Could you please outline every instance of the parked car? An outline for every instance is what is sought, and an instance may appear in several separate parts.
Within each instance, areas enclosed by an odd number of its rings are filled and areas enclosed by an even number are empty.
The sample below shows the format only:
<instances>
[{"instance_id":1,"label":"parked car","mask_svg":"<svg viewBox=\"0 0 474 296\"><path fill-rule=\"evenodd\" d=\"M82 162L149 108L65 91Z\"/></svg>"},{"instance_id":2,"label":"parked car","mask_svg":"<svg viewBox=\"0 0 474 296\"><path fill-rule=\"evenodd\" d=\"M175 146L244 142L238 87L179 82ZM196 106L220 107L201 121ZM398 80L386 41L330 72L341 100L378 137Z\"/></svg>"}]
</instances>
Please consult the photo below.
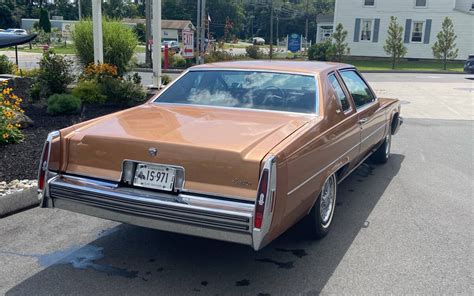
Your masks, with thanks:
<instances>
[{"instance_id":1,"label":"parked car","mask_svg":"<svg viewBox=\"0 0 474 296\"><path fill-rule=\"evenodd\" d=\"M260 37L253 37L252 40L252 44L255 45L264 45L265 43L265 39Z\"/></svg>"},{"instance_id":2,"label":"parked car","mask_svg":"<svg viewBox=\"0 0 474 296\"><path fill-rule=\"evenodd\" d=\"M168 47L169 51L174 51L175 53L179 53L180 51L180 46L178 42L176 41L163 41L161 46L161 50L164 51L166 44Z\"/></svg>"},{"instance_id":3,"label":"parked car","mask_svg":"<svg viewBox=\"0 0 474 296\"><path fill-rule=\"evenodd\" d=\"M240 61L200 65L191 68L145 104L50 133L45 143L40 163L38 188L42 207L54 207L112 220L173 232L245 244L259 250L303 218L307 218L309 234L318 238L324 237L331 228L336 204L337 185L370 156L377 162L384 163L389 160L392 138L403 121L400 115L400 103L397 99L378 98L361 74L352 65L320 62L260 61Z\"/></svg>"},{"instance_id":4,"label":"parked car","mask_svg":"<svg viewBox=\"0 0 474 296\"><path fill-rule=\"evenodd\" d=\"M464 72L472 74L474 74L474 54L470 55L469 54L468 58L465 63L464 68Z\"/></svg>"},{"instance_id":5,"label":"parked car","mask_svg":"<svg viewBox=\"0 0 474 296\"><path fill-rule=\"evenodd\" d=\"M4 29L3 33L7 33L19 35L27 35L28 33L27 31L23 29L10 28L5 30Z\"/></svg>"}]
</instances>

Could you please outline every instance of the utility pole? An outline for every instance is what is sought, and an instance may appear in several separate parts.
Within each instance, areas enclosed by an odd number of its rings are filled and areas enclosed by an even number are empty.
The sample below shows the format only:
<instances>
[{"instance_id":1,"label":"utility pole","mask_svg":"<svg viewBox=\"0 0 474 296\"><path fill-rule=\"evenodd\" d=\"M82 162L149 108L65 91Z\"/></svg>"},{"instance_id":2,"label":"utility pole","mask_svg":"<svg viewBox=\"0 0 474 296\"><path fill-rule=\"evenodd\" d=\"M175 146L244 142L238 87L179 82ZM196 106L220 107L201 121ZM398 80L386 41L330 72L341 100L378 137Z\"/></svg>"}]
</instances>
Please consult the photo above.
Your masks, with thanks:
<instances>
[{"instance_id":1,"label":"utility pole","mask_svg":"<svg viewBox=\"0 0 474 296\"><path fill-rule=\"evenodd\" d=\"M196 64L200 64L201 60L200 43L201 21L202 21L201 14L201 0L197 0L197 8L196 27L196 45L197 53L196 60Z\"/></svg>"},{"instance_id":2,"label":"utility pole","mask_svg":"<svg viewBox=\"0 0 474 296\"><path fill-rule=\"evenodd\" d=\"M154 0L152 4L153 14L153 19L152 24L154 29L153 32L153 50L152 54L153 66L153 86L160 89L161 83L162 70L161 67L161 33L162 35L161 28L161 0Z\"/></svg>"},{"instance_id":3,"label":"utility pole","mask_svg":"<svg viewBox=\"0 0 474 296\"><path fill-rule=\"evenodd\" d=\"M309 0L306 0L306 4L305 17L306 18L305 21L305 51L307 50L308 38L308 28L309 24L308 17L308 10Z\"/></svg>"},{"instance_id":4,"label":"utility pole","mask_svg":"<svg viewBox=\"0 0 474 296\"><path fill-rule=\"evenodd\" d=\"M201 0L201 30L200 35L201 33L201 39L200 50L201 58L200 63L202 64L204 63L205 45L205 37L206 11L206 0Z\"/></svg>"},{"instance_id":5,"label":"utility pole","mask_svg":"<svg viewBox=\"0 0 474 296\"><path fill-rule=\"evenodd\" d=\"M81 20L82 20L82 11L81 4L81 0L77 0L78 15L78 19Z\"/></svg>"},{"instance_id":6,"label":"utility pole","mask_svg":"<svg viewBox=\"0 0 474 296\"><path fill-rule=\"evenodd\" d=\"M103 45L102 22L102 12L101 5L102 0L92 0L92 13L93 29L93 33L94 63L104 63L103 56Z\"/></svg>"},{"instance_id":7,"label":"utility pole","mask_svg":"<svg viewBox=\"0 0 474 296\"><path fill-rule=\"evenodd\" d=\"M271 61L273 57L273 17L274 13L273 8L273 0L271 0L271 5L270 22L270 48L269 57Z\"/></svg>"},{"instance_id":8,"label":"utility pole","mask_svg":"<svg viewBox=\"0 0 474 296\"><path fill-rule=\"evenodd\" d=\"M150 65L150 67L152 63L151 54L152 54L150 41L152 40L152 35L151 24L152 18L151 7L151 3L149 3L153 0L145 0L145 5L146 33L146 46L145 61L146 65Z\"/></svg>"}]
</instances>

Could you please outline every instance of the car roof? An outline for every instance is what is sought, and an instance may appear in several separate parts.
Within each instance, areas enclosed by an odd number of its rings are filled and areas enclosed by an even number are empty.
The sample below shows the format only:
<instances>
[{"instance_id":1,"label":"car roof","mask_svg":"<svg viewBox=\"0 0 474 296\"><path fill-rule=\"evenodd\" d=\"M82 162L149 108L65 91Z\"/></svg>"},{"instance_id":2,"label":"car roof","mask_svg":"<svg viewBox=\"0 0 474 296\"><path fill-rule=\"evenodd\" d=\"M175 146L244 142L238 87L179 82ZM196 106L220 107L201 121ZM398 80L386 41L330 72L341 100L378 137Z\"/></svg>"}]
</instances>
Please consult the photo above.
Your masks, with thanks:
<instances>
[{"instance_id":1,"label":"car roof","mask_svg":"<svg viewBox=\"0 0 474 296\"><path fill-rule=\"evenodd\" d=\"M344 68L353 67L352 65L340 63L313 61L303 61L265 60L250 60L246 61L221 62L211 63L191 67L190 70L220 69L245 70L264 70L280 72L291 72L315 74L323 72L328 72L332 70Z\"/></svg>"}]
</instances>

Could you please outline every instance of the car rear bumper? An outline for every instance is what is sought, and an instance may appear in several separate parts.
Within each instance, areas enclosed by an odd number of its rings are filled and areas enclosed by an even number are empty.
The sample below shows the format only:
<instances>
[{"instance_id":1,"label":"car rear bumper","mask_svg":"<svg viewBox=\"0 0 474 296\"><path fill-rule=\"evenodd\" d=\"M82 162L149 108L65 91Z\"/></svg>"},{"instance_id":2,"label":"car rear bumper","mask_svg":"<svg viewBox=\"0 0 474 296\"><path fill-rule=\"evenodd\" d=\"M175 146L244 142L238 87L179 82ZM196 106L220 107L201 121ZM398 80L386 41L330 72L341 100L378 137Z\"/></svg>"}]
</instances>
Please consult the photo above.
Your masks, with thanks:
<instances>
[{"instance_id":1,"label":"car rear bumper","mask_svg":"<svg viewBox=\"0 0 474 296\"><path fill-rule=\"evenodd\" d=\"M262 240L258 238L253 227L253 220L255 204L236 200L232 200L208 195L186 193L170 194L119 186L117 183L67 175L57 175L50 173L44 193L40 193L41 206L59 208L97 217L155 229L249 245L258 250L263 247Z\"/></svg>"}]
</instances>

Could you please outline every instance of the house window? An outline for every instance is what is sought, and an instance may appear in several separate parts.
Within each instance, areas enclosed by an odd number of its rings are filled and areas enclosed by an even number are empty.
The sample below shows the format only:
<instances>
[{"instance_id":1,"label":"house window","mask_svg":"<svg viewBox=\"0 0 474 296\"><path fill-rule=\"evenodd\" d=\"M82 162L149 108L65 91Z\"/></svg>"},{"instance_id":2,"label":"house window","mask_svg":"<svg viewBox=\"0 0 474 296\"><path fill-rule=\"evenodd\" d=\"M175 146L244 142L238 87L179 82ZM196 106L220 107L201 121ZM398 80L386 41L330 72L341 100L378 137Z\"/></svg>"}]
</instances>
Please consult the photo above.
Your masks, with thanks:
<instances>
[{"instance_id":1,"label":"house window","mask_svg":"<svg viewBox=\"0 0 474 296\"><path fill-rule=\"evenodd\" d=\"M472 2L471 7L471 9L469 10L474 11L474 2Z\"/></svg>"},{"instance_id":2,"label":"house window","mask_svg":"<svg viewBox=\"0 0 474 296\"><path fill-rule=\"evenodd\" d=\"M364 0L364 6L374 6L375 4L375 0Z\"/></svg>"},{"instance_id":3,"label":"house window","mask_svg":"<svg viewBox=\"0 0 474 296\"><path fill-rule=\"evenodd\" d=\"M415 7L426 7L427 5L427 0L415 0Z\"/></svg>"},{"instance_id":4,"label":"house window","mask_svg":"<svg viewBox=\"0 0 474 296\"><path fill-rule=\"evenodd\" d=\"M423 34L423 22L419 21L414 21L413 23L413 27L411 37L411 42L422 42Z\"/></svg>"},{"instance_id":5,"label":"house window","mask_svg":"<svg viewBox=\"0 0 474 296\"><path fill-rule=\"evenodd\" d=\"M361 33L360 40L363 41L370 41L372 37L372 20L370 19L363 19L361 22Z\"/></svg>"}]
</instances>

